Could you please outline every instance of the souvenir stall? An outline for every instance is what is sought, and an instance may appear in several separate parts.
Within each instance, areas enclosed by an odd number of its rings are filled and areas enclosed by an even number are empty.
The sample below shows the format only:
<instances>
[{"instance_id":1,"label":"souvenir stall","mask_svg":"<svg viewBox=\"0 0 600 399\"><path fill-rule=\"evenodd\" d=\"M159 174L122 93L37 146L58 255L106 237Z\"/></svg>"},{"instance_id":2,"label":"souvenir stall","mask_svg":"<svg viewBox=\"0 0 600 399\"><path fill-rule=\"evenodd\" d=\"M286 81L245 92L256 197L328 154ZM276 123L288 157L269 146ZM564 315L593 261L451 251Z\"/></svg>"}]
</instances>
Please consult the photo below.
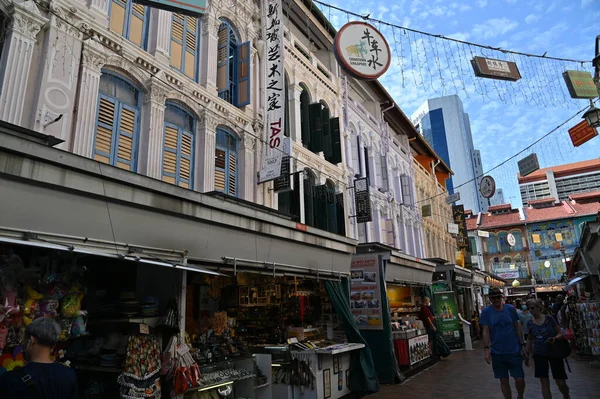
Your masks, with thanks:
<instances>
[{"instance_id":1,"label":"souvenir stall","mask_svg":"<svg viewBox=\"0 0 600 399\"><path fill-rule=\"evenodd\" d=\"M364 348L365 344L348 342L327 290L327 282L340 285L344 273L313 273L272 265L268 271L240 261L235 260L235 267L219 267L221 276L190 276L187 281L186 320L186 339L192 357L199 366L203 376L208 374L216 376L209 383L235 393L235 397L279 398L305 397L310 398L339 398L350 393L351 352ZM185 399L202 397L196 390L185 393Z\"/></svg>"},{"instance_id":2,"label":"souvenir stall","mask_svg":"<svg viewBox=\"0 0 600 399\"><path fill-rule=\"evenodd\" d=\"M0 327L1 373L23 365L22 343L25 327L38 317L53 317L62 327L60 342L56 345L54 355L56 360L74 369L77 375L81 398L132 397L160 398L172 396L182 378L174 373L185 370L191 374L190 384L199 385L197 369L193 361L183 365L180 356L173 354L170 366L164 363L167 342L179 343L181 278L187 274L185 269L213 273L199 268L186 267L184 252L151 248L133 248L114 243L110 252L99 242L88 239L84 241L72 240L73 245L64 245L65 237L60 237L61 244L54 244L57 237L36 235L22 241L15 231L11 239L5 230L0 236L0 294L3 306ZM168 375L164 370L171 370L173 375Z\"/></svg>"},{"instance_id":3,"label":"souvenir stall","mask_svg":"<svg viewBox=\"0 0 600 399\"><path fill-rule=\"evenodd\" d=\"M585 301L585 302L573 304L574 306L570 307L572 322L578 350L580 354L593 356L600 361L600 302L596 301ZM572 312L574 307L575 312Z\"/></svg>"}]
</instances>

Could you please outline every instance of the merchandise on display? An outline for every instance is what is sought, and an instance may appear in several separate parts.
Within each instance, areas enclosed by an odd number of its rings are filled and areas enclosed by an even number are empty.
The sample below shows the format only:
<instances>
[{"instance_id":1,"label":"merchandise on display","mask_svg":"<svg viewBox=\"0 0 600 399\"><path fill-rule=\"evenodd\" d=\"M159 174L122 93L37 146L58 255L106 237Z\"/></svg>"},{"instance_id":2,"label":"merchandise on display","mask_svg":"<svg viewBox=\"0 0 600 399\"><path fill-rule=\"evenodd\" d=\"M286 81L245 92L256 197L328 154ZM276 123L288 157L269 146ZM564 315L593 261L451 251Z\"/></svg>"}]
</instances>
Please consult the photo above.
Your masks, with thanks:
<instances>
[{"instance_id":1,"label":"merchandise on display","mask_svg":"<svg viewBox=\"0 0 600 399\"><path fill-rule=\"evenodd\" d=\"M600 302L587 302L576 304L581 317L580 322L582 328L584 339L583 343L585 350L585 354L596 356L600 356Z\"/></svg>"}]
</instances>

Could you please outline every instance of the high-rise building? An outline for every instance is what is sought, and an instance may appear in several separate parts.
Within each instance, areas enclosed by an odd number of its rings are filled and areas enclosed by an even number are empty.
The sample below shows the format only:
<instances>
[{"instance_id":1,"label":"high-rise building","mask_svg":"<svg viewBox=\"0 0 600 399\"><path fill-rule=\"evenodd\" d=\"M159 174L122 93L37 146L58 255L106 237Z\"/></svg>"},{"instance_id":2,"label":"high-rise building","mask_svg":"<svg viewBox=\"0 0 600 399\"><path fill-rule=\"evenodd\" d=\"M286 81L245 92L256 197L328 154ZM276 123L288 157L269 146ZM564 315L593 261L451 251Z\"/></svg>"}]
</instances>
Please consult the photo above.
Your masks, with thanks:
<instances>
[{"instance_id":1,"label":"high-rise building","mask_svg":"<svg viewBox=\"0 0 600 399\"><path fill-rule=\"evenodd\" d=\"M586 192L600 190L600 158L568 164L559 165L551 167L540 169L526 176L517 175L518 179L521 197L523 205L527 205L529 201L548 198L554 198L557 202L567 200L569 195Z\"/></svg>"},{"instance_id":2,"label":"high-rise building","mask_svg":"<svg viewBox=\"0 0 600 399\"><path fill-rule=\"evenodd\" d=\"M490 198L490 205L493 206L504 204L505 204L504 194L503 193L503 189L501 188L496 188L495 194Z\"/></svg>"},{"instance_id":3,"label":"high-rise building","mask_svg":"<svg viewBox=\"0 0 600 399\"><path fill-rule=\"evenodd\" d=\"M435 151L455 173L447 185L449 194L460 192L460 200L456 203L464 205L465 209L469 209L476 213L483 211L487 211L488 201L479 194L478 184L483 172L479 151L474 150L469 117L464 111L462 102L456 94L437 98L430 99L423 103L411 117L413 124Z\"/></svg>"}]
</instances>

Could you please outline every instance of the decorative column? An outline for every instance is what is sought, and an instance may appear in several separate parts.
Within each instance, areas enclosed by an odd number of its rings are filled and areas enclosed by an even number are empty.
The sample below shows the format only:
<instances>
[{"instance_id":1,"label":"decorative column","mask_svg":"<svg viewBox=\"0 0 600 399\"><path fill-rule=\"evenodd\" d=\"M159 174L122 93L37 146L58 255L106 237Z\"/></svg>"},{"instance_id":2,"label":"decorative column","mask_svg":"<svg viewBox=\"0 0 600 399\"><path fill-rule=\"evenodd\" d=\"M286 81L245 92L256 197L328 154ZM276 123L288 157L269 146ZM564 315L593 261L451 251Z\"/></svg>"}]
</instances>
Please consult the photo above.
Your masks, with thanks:
<instances>
[{"instance_id":1,"label":"decorative column","mask_svg":"<svg viewBox=\"0 0 600 399\"><path fill-rule=\"evenodd\" d=\"M369 170L370 174L369 179L370 179L369 183L372 188L376 188L378 183L377 178L375 156L377 156L380 154L375 154L374 148L371 148L371 149L368 154Z\"/></svg>"},{"instance_id":2,"label":"decorative column","mask_svg":"<svg viewBox=\"0 0 600 399\"><path fill-rule=\"evenodd\" d=\"M218 37L218 29L220 24L219 20L210 14L206 14L202 21L202 29L201 52L202 67L200 69L200 82L209 92L214 91L215 96L217 93L217 59Z\"/></svg>"},{"instance_id":3,"label":"decorative column","mask_svg":"<svg viewBox=\"0 0 600 399\"><path fill-rule=\"evenodd\" d=\"M163 148L164 126L165 102L166 97L170 89L165 83L154 77L151 78L149 93L144 96L144 102L142 111L141 132L140 139L138 169L139 173L143 174L156 179L162 180L162 160Z\"/></svg>"},{"instance_id":4,"label":"decorative column","mask_svg":"<svg viewBox=\"0 0 600 399\"><path fill-rule=\"evenodd\" d=\"M89 158L92 158L93 140L95 131L98 102L99 82L101 74L101 69L104 64L106 57L98 47L100 46L90 38L83 43L82 64L79 95L77 104L76 123L75 130L72 135L72 144L71 149L73 153Z\"/></svg>"},{"instance_id":5,"label":"decorative column","mask_svg":"<svg viewBox=\"0 0 600 399\"><path fill-rule=\"evenodd\" d=\"M382 211L380 205L376 203L373 213L373 236L371 242L376 242L383 243L384 241L382 235L382 227L381 229L382 224L381 220L382 216Z\"/></svg>"},{"instance_id":6,"label":"decorative column","mask_svg":"<svg viewBox=\"0 0 600 399\"><path fill-rule=\"evenodd\" d=\"M364 147L361 142L363 140L360 140L358 144L359 152L360 166L360 170L359 172L362 177L367 177L366 174L366 164Z\"/></svg>"},{"instance_id":7,"label":"decorative column","mask_svg":"<svg viewBox=\"0 0 600 399\"><path fill-rule=\"evenodd\" d=\"M250 132L246 132L243 136L243 141L241 147L241 161L240 163L243 173L238 173L241 179L240 190L240 198L249 201L254 202L254 190L256 186L255 182L256 170L254 162L254 154L256 143L256 139L252 136L256 136L254 131L250 125L249 128Z\"/></svg>"},{"instance_id":8,"label":"decorative column","mask_svg":"<svg viewBox=\"0 0 600 399\"><path fill-rule=\"evenodd\" d=\"M155 41L155 48L149 51L154 54L158 61L166 65L170 65L170 45L172 22L172 12L153 8L151 10L157 14L156 19L155 37L151 39Z\"/></svg>"},{"instance_id":9,"label":"decorative column","mask_svg":"<svg viewBox=\"0 0 600 399\"><path fill-rule=\"evenodd\" d=\"M216 129L219 123L219 120L205 112L202 123L201 123L199 140L202 151L198 154L197 161L199 168L198 172L202 180L198 183L198 191L207 192L214 191L215 167L215 156L216 134Z\"/></svg>"},{"instance_id":10,"label":"decorative column","mask_svg":"<svg viewBox=\"0 0 600 399\"><path fill-rule=\"evenodd\" d=\"M302 87L294 83L288 86L288 90L289 100L287 105L290 110L289 114L291 120L289 121L290 125L290 133L292 141L296 143L300 146L302 146L301 121L301 117L300 98L302 91Z\"/></svg>"},{"instance_id":11,"label":"decorative column","mask_svg":"<svg viewBox=\"0 0 600 399\"><path fill-rule=\"evenodd\" d=\"M43 25L49 21L42 15L33 1L28 1L19 4L13 3L9 10L9 16L13 21L7 32L7 37L3 44L4 50L0 59L0 119L13 124L20 125L26 99L28 79L30 74L31 61L38 35Z\"/></svg>"}]
</instances>

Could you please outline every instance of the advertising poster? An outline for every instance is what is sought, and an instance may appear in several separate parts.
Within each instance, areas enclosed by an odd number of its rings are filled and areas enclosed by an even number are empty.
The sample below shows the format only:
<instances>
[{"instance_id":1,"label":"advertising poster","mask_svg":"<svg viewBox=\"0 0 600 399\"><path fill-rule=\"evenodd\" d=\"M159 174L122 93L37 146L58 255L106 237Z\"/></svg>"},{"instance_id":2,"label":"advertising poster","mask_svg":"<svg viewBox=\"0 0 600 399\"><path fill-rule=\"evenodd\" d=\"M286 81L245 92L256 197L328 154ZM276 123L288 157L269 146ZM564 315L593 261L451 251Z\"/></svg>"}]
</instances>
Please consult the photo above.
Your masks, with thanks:
<instances>
[{"instance_id":1,"label":"advertising poster","mask_svg":"<svg viewBox=\"0 0 600 399\"><path fill-rule=\"evenodd\" d=\"M440 334L451 349L462 348L462 341L460 335L461 326L459 321L457 308L455 298L453 292L434 292L435 304L435 315L437 322L438 333Z\"/></svg>"},{"instance_id":2,"label":"advertising poster","mask_svg":"<svg viewBox=\"0 0 600 399\"><path fill-rule=\"evenodd\" d=\"M368 330L379 330L383 329L381 294L380 270L379 260L377 255L354 255L351 264L350 305L356 322L359 329Z\"/></svg>"}]
</instances>

